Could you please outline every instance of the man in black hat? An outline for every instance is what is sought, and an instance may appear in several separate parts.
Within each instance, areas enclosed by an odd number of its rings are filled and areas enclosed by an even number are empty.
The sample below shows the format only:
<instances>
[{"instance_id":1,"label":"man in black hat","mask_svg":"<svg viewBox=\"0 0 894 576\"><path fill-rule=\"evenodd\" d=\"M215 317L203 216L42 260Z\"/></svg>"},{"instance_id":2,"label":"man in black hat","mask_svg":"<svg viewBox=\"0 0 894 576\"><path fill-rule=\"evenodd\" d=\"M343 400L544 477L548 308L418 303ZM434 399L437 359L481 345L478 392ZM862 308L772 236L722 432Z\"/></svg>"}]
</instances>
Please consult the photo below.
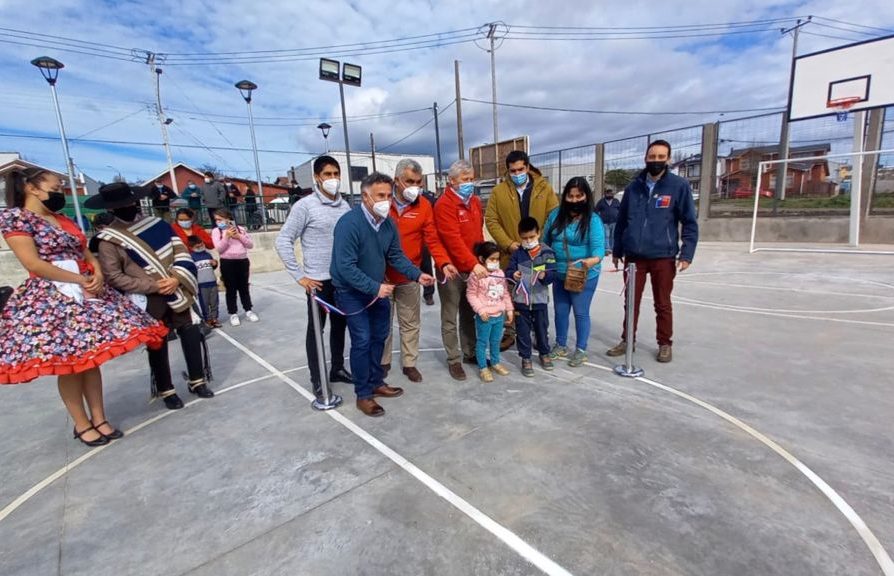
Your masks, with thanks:
<instances>
[{"instance_id":1,"label":"man in black hat","mask_svg":"<svg viewBox=\"0 0 894 576\"><path fill-rule=\"evenodd\" d=\"M107 282L115 288L129 295L153 317L164 322L169 329L178 333L187 366L189 391L202 398L210 398L215 394L207 387L206 373L210 373L206 357L203 362L203 337L200 329L201 319L194 309L197 290L196 269L189 252L167 222L155 217L140 218L139 199L148 195L150 191L142 189L132 189L127 183L114 183L100 187L99 194L85 201L85 207L93 209L105 209L114 214L115 220L99 233L98 259ZM183 408L183 401L177 396L172 380L166 340L158 350L148 350L153 382L153 394L162 398L168 409Z\"/></svg>"}]
</instances>

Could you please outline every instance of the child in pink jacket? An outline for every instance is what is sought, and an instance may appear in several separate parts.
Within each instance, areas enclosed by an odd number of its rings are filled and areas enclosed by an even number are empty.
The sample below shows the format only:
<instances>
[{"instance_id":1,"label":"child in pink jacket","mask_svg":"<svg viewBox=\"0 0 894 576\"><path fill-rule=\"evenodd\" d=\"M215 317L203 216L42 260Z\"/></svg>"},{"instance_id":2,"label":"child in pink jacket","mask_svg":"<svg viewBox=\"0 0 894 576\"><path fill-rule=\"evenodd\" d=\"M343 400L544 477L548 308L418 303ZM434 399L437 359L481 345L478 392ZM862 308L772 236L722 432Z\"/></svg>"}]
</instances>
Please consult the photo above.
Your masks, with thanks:
<instances>
[{"instance_id":1,"label":"child in pink jacket","mask_svg":"<svg viewBox=\"0 0 894 576\"><path fill-rule=\"evenodd\" d=\"M509 370L500 363L500 344L503 333L504 315L510 324L513 320L514 308L509 288L504 273L500 268L500 250L494 242L482 242L474 248L478 261L488 269L488 275L480 279L470 274L467 283L467 300L476 314L476 333L477 337L476 352L480 378L484 383L493 382L492 370L498 374L504 376L509 374ZM488 368L487 350L489 349L491 369Z\"/></svg>"},{"instance_id":2,"label":"child in pink jacket","mask_svg":"<svg viewBox=\"0 0 894 576\"><path fill-rule=\"evenodd\" d=\"M240 326L237 304L237 292L241 301L247 319L252 322L256 322L260 319L252 310L252 304L249 289L249 278L250 262L248 256L248 250L253 247L253 242L245 229L236 225L230 212L225 209L217 209L214 215L215 226L211 234L214 247L219 252L221 276L225 286L226 294L226 302L231 326Z\"/></svg>"}]
</instances>

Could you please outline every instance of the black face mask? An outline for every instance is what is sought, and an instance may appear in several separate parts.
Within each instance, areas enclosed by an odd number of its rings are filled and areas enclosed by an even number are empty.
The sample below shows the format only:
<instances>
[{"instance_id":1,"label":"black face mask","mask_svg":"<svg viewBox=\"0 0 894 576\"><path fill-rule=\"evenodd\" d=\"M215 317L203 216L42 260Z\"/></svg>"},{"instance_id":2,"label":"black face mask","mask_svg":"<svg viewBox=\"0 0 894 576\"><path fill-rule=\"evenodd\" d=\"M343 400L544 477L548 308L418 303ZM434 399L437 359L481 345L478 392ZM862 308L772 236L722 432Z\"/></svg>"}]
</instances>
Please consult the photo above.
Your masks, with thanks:
<instances>
[{"instance_id":1,"label":"black face mask","mask_svg":"<svg viewBox=\"0 0 894 576\"><path fill-rule=\"evenodd\" d=\"M133 222L138 214L140 213L140 208L136 205L132 205L124 207L112 209L111 212L118 218L123 221L128 222Z\"/></svg>"},{"instance_id":2,"label":"black face mask","mask_svg":"<svg viewBox=\"0 0 894 576\"><path fill-rule=\"evenodd\" d=\"M583 213L586 208L587 202L585 199L584 201L572 202L567 202L567 204L569 211L572 215L579 215Z\"/></svg>"},{"instance_id":3,"label":"black face mask","mask_svg":"<svg viewBox=\"0 0 894 576\"><path fill-rule=\"evenodd\" d=\"M653 177L657 176L662 173L665 169L667 165L666 161L646 161L646 171Z\"/></svg>"},{"instance_id":4,"label":"black face mask","mask_svg":"<svg viewBox=\"0 0 894 576\"><path fill-rule=\"evenodd\" d=\"M48 192L48 198L41 201L45 208L54 213L57 213L65 207L66 203L66 198L64 193L60 192Z\"/></svg>"}]
</instances>

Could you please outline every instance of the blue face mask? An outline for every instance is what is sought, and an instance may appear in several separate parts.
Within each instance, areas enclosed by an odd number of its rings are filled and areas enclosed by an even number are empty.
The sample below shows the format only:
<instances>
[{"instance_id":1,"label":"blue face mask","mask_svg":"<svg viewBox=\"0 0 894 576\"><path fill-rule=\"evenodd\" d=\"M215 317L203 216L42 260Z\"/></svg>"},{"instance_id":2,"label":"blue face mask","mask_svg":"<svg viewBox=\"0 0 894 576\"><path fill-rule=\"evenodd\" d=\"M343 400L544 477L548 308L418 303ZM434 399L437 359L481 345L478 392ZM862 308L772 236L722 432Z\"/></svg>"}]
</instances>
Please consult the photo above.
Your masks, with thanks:
<instances>
[{"instance_id":1,"label":"blue face mask","mask_svg":"<svg viewBox=\"0 0 894 576\"><path fill-rule=\"evenodd\" d=\"M527 173L523 173L519 174L515 174L511 175L511 179L516 186L522 186L526 184L528 180L528 176Z\"/></svg>"},{"instance_id":2,"label":"blue face mask","mask_svg":"<svg viewBox=\"0 0 894 576\"><path fill-rule=\"evenodd\" d=\"M466 201L473 195L475 187L473 183L463 183L459 185L457 191L458 195L465 201Z\"/></svg>"},{"instance_id":3,"label":"blue face mask","mask_svg":"<svg viewBox=\"0 0 894 576\"><path fill-rule=\"evenodd\" d=\"M228 227L228 223L226 222L220 221L222 222L217 222L217 228L221 230L226 230Z\"/></svg>"}]
</instances>

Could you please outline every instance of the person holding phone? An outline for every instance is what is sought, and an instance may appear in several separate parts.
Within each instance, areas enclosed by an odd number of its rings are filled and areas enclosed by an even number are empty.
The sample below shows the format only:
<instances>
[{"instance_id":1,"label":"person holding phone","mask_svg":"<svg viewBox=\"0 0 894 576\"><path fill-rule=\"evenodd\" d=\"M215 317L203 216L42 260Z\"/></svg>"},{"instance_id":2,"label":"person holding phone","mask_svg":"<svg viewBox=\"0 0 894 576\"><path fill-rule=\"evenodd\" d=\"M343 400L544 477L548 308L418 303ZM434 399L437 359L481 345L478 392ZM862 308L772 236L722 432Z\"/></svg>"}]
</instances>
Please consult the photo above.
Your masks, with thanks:
<instances>
[{"instance_id":1,"label":"person holding phone","mask_svg":"<svg viewBox=\"0 0 894 576\"><path fill-rule=\"evenodd\" d=\"M212 239L215 249L219 252L221 276L225 286L226 301L231 326L239 326L241 322L238 314L237 299L238 294L247 319L252 322L258 322L259 318L256 313L252 311L252 304L249 286L250 263L247 251L253 247L253 241L245 228L235 225L231 211L219 207L214 214L215 227L212 231Z\"/></svg>"}]
</instances>

